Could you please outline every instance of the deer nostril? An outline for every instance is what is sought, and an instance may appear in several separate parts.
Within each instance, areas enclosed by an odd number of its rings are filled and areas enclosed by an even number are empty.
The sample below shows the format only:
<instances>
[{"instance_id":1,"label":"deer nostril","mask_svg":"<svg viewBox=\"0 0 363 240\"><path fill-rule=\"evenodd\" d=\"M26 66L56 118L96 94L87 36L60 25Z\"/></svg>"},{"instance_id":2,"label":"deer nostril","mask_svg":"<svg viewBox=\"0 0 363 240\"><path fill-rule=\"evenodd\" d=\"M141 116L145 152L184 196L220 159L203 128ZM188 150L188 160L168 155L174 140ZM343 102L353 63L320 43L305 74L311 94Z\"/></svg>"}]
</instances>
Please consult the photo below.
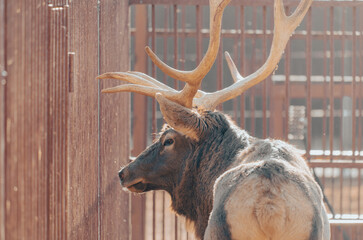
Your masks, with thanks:
<instances>
[{"instance_id":1,"label":"deer nostril","mask_svg":"<svg viewBox=\"0 0 363 240\"><path fill-rule=\"evenodd\" d=\"M121 181L123 181L124 177L124 173L122 169L120 172L119 170L119 174L118 174Z\"/></svg>"}]
</instances>

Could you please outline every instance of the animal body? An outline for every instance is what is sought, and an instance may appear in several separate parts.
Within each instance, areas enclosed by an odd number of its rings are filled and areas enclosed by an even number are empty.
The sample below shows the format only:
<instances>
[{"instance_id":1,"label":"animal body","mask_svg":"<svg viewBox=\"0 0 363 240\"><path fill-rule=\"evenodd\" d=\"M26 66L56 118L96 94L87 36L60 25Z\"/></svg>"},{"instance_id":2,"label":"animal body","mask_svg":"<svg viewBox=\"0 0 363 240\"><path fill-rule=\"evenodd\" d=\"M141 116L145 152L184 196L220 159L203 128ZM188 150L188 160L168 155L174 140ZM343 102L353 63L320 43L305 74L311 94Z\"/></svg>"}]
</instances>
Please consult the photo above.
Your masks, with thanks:
<instances>
[{"instance_id":1,"label":"animal body","mask_svg":"<svg viewBox=\"0 0 363 240\"><path fill-rule=\"evenodd\" d=\"M265 64L253 74L245 78L240 75L228 54L226 56L235 83L230 87L214 93L205 93L199 89L202 80L212 65L218 52L221 20L224 9L230 0L210 0L211 18L211 36L208 50L200 65L195 70L187 72L175 70L162 63L148 47L147 52L156 65L167 74L187 83L182 91L177 91L142 73L135 72L102 74L99 78L114 78L124 80L132 83L104 90L104 92L129 91L155 97L160 105L160 109L167 124L159 139L145 150L132 162L118 172L122 186L132 192L141 193L153 190L164 190L170 194L172 201L172 208L177 214L185 216L197 238L208 240L225 240L229 239L240 240L283 240L287 239L306 240L330 240L330 229L320 187L315 181L305 161L295 148L282 141L270 139L257 139L238 127L224 114L214 110L217 105L232 98L266 78L273 70L278 62L289 37L304 16L312 0L303 0L292 15L287 17L281 0L275 1L275 32L270 54Z\"/></svg>"}]
</instances>

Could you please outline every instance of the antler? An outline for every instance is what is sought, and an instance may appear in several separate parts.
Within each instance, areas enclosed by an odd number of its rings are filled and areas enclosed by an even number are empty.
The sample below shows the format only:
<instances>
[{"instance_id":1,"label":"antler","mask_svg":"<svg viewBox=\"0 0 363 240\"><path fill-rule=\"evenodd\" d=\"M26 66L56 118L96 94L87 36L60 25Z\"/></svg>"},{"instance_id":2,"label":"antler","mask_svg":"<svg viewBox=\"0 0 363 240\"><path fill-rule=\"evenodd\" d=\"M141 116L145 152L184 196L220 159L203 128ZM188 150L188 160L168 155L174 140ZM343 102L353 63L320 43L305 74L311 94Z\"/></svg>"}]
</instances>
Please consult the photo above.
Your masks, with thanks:
<instances>
[{"instance_id":1,"label":"antler","mask_svg":"<svg viewBox=\"0 0 363 240\"><path fill-rule=\"evenodd\" d=\"M206 95L202 91L198 91L201 84L202 80L209 71L214 63L219 49L220 41L221 24L223 12L225 8L231 0L210 0L210 39L208 49L200 64L193 71L181 71L170 67L161 61L152 51L149 47L145 49L152 61L166 74L175 79L186 82L185 87L180 91L171 88L151 77L138 72L116 73L106 73L96 77L99 79L112 78L126 81L131 83L103 90L102 92L110 93L117 92L134 92L153 97L155 97L157 93L160 93L168 99L188 108L192 108L194 96L199 97Z\"/></svg>"},{"instance_id":2,"label":"antler","mask_svg":"<svg viewBox=\"0 0 363 240\"><path fill-rule=\"evenodd\" d=\"M275 24L274 29L274 34L271 49L268 58L262 67L261 67L255 72L245 78L241 76L228 53L225 54L228 65L235 83L228 87L216 92L210 93L204 93L202 97L194 99L194 104L206 110L214 110L218 104L234 98L265 79L273 72L281 57L288 41L293 32L300 23L308 10L313 0L302 0L292 15L286 16L282 0L275 0L274 7L274 20Z\"/></svg>"}]
</instances>

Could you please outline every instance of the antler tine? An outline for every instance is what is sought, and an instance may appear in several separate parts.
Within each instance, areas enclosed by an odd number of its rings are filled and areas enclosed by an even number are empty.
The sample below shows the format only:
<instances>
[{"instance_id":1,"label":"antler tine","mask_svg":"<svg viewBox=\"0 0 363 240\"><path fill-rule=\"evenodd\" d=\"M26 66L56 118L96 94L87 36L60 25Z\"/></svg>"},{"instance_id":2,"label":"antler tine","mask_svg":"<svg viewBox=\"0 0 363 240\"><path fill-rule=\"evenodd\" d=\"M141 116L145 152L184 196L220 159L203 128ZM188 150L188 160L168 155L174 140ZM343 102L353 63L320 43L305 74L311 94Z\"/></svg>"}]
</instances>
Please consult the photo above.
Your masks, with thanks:
<instances>
[{"instance_id":1,"label":"antler tine","mask_svg":"<svg viewBox=\"0 0 363 240\"><path fill-rule=\"evenodd\" d=\"M178 91L155 79L143 73L134 71L130 71L128 72L115 72L105 73L97 77L97 79L105 79L109 78L114 79L125 81L132 84L128 84L120 85L115 87L104 89L103 88L102 93L130 92L133 92L141 94L152 97L154 97L157 92L164 94L164 96L172 98ZM196 97L200 97L206 94L202 91L198 90Z\"/></svg>"},{"instance_id":2,"label":"antler tine","mask_svg":"<svg viewBox=\"0 0 363 240\"><path fill-rule=\"evenodd\" d=\"M160 60L152 50L148 47L145 48L146 52L154 63L159 69L169 76L173 78L178 80L183 81L191 85L195 85L199 87L201 81L209 71L213 64L217 55L220 42L220 37L221 25L222 17L224 9L228 4L232 0L210 0L210 36L209 45L207 51L205 55L198 66L194 70L188 71L183 71L175 69L169 66Z\"/></svg>"},{"instance_id":3,"label":"antler tine","mask_svg":"<svg viewBox=\"0 0 363 240\"><path fill-rule=\"evenodd\" d=\"M107 93L126 92L132 92L137 93L148 96L153 97L155 97L157 93L161 93L162 94L166 97L170 98L172 94L172 92L168 90L158 88L154 87L140 85L132 84L123 84L125 85L120 85L115 87L104 89L103 88L102 93Z\"/></svg>"},{"instance_id":4,"label":"antler tine","mask_svg":"<svg viewBox=\"0 0 363 240\"><path fill-rule=\"evenodd\" d=\"M220 39L221 25L223 13L225 8L231 0L209 0L210 6L210 36L209 45L207 51L205 55L199 64L194 70L190 71L181 71L173 68L162 62L150 48L146 46L146 52L157 67L169 76L175 79L186 82L186 85L180 93L176 94L169 99L178 103L186 107L191 108L193 103L193 99L196 95L201 96L205 94L198 90L201 84L202 80L209 71L214 63L217 55L220 43Z\"/></svg>"},{"instance_id":5,"label":"antler tine","mask_svg":"<svg viewBox=\"0 0 363 240\"><path fill-rule=\"evenodd\" d=\"M236 97L251 87L266 79L275 69L283 53L287 43L294 30L301 22L312 2L312 0L302 0L291 16L286 16L282 0L275 0L274 9L274 21L275 19L274 34L270 53L264 65L255 72L244 78L240 75L235 65L229 55L225 55L235 83L228 87L213 93L206 93L203 97L194 99L194 105L195 105L206 110L214 110L218 104L219 104Z\"/></svg>"},{"instance_id":6,"label":"antler tine","mask_svg":"<svg viewBox=\"0 0 363 240\"><path fill-rule=\"evenodd\" d=\"M227 52L225 52L225 57L234 82L236 82L240 81L244 79L240 74L238 70L229 53Z\"/></svg>"},{"instance_id":7,"label":"antler tine","mask_svg":"<svg viewBox=\"0 0 363 240\"><path fill-rule=\"evenodd\" d=\"M106 79L108 78L120 80L135 84L141 85L144 86L159 87L163 89L167 89L174 90L166 85L150 77L145 74L141 76L141 73L133 72L112 72L108 73L105 73L97 77L97 79Z\"/></svg>"}]
</instances>

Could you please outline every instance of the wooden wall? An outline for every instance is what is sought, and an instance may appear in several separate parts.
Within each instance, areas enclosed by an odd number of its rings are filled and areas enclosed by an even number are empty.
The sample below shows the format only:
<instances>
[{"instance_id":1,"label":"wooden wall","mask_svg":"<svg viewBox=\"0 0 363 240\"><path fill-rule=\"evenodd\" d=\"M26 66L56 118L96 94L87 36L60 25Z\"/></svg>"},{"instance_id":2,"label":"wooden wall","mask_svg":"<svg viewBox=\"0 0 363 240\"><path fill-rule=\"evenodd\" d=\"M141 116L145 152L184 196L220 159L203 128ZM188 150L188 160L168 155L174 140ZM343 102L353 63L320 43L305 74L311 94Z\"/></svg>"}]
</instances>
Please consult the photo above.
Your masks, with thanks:
<instances>
[{"instance_id":1,"label":"wooden wall","mask_svg":"<svg viewBox=\"0 0 363 240\"><path fill-rule=\"evenodd\" d=\"M127 1L106 0L99 1L75 0L71 1L61 0L0 0L0 239L129 239L129 196L121 191L117 174L120 166L128 161L129 151L129 98L128 94L100 95L100 89L119 83L113 82L98 82L95 78L99 73L107 71L120 71L129 69L129 58L128 6Z\"/></svg>"}]
</instances>

